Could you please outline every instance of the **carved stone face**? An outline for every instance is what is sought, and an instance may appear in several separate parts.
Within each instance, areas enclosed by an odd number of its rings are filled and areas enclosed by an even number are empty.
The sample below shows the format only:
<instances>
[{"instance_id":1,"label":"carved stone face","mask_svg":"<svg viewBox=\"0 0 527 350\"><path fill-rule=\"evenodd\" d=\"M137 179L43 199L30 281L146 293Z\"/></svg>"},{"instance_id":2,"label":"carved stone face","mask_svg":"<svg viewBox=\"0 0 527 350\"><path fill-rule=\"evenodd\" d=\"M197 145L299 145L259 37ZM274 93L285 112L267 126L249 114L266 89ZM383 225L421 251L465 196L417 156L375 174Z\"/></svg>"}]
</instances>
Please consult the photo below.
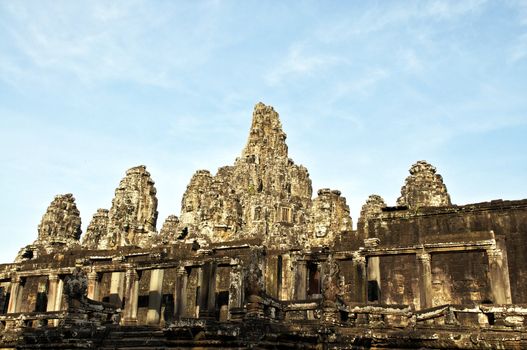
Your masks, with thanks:
<instances>
[{"instance_id":1,"label":"carved stone face","mask_svg":"<svg viewBox=\"0 0 527 350\"><path fill-rule=\"evenodd\" d=\"M395 273L394 276L394 292L398 294L399 295L403 295L405 290L405 277L400 273Z\"/></svg>"}]
</instances>

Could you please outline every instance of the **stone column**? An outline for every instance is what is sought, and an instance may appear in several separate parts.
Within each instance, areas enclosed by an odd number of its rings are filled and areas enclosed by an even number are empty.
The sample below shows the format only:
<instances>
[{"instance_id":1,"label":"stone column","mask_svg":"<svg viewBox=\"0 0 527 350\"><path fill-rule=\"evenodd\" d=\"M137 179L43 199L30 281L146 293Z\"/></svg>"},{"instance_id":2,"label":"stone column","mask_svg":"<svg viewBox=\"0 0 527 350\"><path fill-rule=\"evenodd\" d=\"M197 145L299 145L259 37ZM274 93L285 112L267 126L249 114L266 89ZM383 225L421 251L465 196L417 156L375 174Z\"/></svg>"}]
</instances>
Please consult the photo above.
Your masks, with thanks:
<instances>
[{"instance_id":1,"label":"stone column","mask_svg":"<svg viewBox=\"0 0 527 350\"><path fill-rule=\"evenodd\" d=\"M418 263L419 279L420 301L420 309L424 309L432 307L432 285L431 262L431 255L425 252L416 254L416 258Z\"/></svg>"},{"instance_id":2,"label":"stone column","mask_svg":"<svg viewBox=\"0 0 527 350\"><path fill-rule=\"evenodd\" d=\"M159 324L160 320L160 316L162 297L162 289L164 273L164 269L156 269L151 271L150 277L149 296L149 302L146 321L147 321L147 324L154 325Z\"/></svg>"},{"instance_id":3,"label":"stone column","mask_svg":"<svg viewBox=\"0 0 527 350\"><path fill-rule=\"evenodd\" d=\"M122 307L122 303L124 294L124 282L125 272L112 272L111 278L109 302L114 305L120 308Z\"/></svg>"},{"instance_id":4,"label":"stone column","mask_svg":"<svg viewBox=\"0 0 527 350\"><path fill-rule=\"evenodd\" d=\"M207 307L208 311L210 317L215 317L216 305L216 265L215 263L211 263L210 277L208 282L209 284L208 305Z\"/></svg>"},{"instance_id":5,"label":"stone column","mask_svg":"<svg viewBox=\"0 0 527 350\"><path fill-rule=\"evenodd\" d=\"M177 274L176 282L175 301L176 306L175 311L175 315L176 319L180 319L182 317L186 314L186 307L187 289L187 285L188 275L186 270L184 266L178 267Z\"/></svg>"},{"instance_id":6,"label":"stone column","mask_svg":"<svg viewBox=\"0 0 527 350\"><path fill-rule=\"evenodd\" d=\"M239 318L239 313L237 313L242 306L244 293L242 269L240 265L236 265L231 267L230 274L229 299L229 318L232 319Z\"/></svg>"},{"instance_id":7,"label":"stone column","mask_svg":"<svg viewBox=\"0 0 527 350\"><path fill-rule=\"evenodd\" d=\"M87 298L94 300L99 301L100 298L99 293L99 276L97 272L92 271L87 274L88 282Z\"/></svg>"},{"instance_id":8,"label":"stone column","mask_svg":"<svg viewBox=\"0 0 527 350\"><path fill-rule=\"evenodd\" d=\"M363 303L367 302L367 279L366 258L359 254L354 254L352 259L353 267L353 295L354 299L358 302Z\"/></svg>"},{"instance_id":9,"label":"stone column","mask_svg":"<svg viewBox=\"0 0 527 350\"><path fill-rule=\"evenodd\" d=\"M367 258L367 297L368 301L380 303L381 299L381 286L380 263L380 257L376 256Z\"/></svg>"},{"instance_id":10,"label":"stone column","mask_svg":"<svg viewBox=\"0 0 527 350\"><path fill-rule=\"evenodd\" d=\"M126 272L125 302L123 317L123 324L132 325L137 323L138 300L139 292L139 275L135 269L128 269Z\"/></svg>"},{"instance_id":11,"label":"stone column","mask_svg":"<svg viewBox=\"0 0 527 350\"><path fill-rule=\"evenodd\" d=\"M210 263L206 263L200 268L199 283L200 290L199 301L199 317L206 316L207 309L208 303L209 285L210 276Z\"/></svg>"},{"instance_id":12,"label":"stone column","mask_svg":"<svg viewBox=\"0 0 527 350\"><path fill-rule=\"evenodd\" d=\"M62 310L63 304L63 295L64 283L64 279L59 277L58 281L56 297L55 302L55 310L59 311ZM55 321L58 322L58 320Z\"/></svg>"},{"instance_id":13,"label":"stone column","mask_svg":"<svg viewBox=\"0 0 527 350\"><path fill-rule=\"evenodd\" d=\"M60 279L58 275L54 274L52 274L48 276L49 289L48 287L48 299L46 311L58 311L56 303L58 298L58 292Z\"/></svg>"},{"instance_id":14,"label":"stone column","mask_svg":"<svg viewBox=\"0 0 527 350\"><path fill-rule=\"evenodd\" d=\"M307 297L307 268L305 260L296 260L295 283L294 294L296 300L305 300Z\"/></svg>"},{"instance_id":15,"label":"stone column","mask_svg":"<svg viewBox=\"0 0 527 350\"><path fill-rule=\"evenodd\" d=\"M511 304L512 302L510 283L506 258L504 255L504 250L497 248L493 248L486 251L489 267L489 271L488 275L489 279L489 285L491 289L493 303L498 304Z\"/></svg>"},{"instance_id":16,"label":"stone column","mask_svg":"<svg viewBox=\"0 0 527 350\"><path fill-rule=\"evenodd\" d=\"M292 260L290 254L284 254L282 257L282 277L283 275L282 284L282 291L280 297L281 300L290 300L293 298L294 286L294 282L292 264Z\"/></svg>"},{"instance_id":17,"label":"stone column","mask_svg":"<svg viewBox=\"0 0 527 350\"><path fill-rule=\"evenodd\" d=\"M19 275L13 277L11 281L10 291L10 295L7 313L14 313L19 312L22 303L23 285L23 280Z\"/></svg>"},{"instance_id":18,"label":"stone column","mask_svg":"<svg viewBox=\"0 0 527 350\"><path fill-rule=\"evenodd\" d=\"M196 276L197 282L195 300L195 308L192 314L194 318L199 318L200 313L202 305L203 287L202 285L203 281L203 266L200 266L196 268L197 274L197 278Z\"/></svg>"},{"instance_id":19,"label":"stone column","mask_svg":"<svg viewBox=\"0 0 527 350\"><path fill-rule=\"evenodd\" d=\"M212 262L205 264L202 268L202 272L200 286L200 296L199 317L215 317L215 300L216 278L216 264Z\"/></svg>"}]
</instances>

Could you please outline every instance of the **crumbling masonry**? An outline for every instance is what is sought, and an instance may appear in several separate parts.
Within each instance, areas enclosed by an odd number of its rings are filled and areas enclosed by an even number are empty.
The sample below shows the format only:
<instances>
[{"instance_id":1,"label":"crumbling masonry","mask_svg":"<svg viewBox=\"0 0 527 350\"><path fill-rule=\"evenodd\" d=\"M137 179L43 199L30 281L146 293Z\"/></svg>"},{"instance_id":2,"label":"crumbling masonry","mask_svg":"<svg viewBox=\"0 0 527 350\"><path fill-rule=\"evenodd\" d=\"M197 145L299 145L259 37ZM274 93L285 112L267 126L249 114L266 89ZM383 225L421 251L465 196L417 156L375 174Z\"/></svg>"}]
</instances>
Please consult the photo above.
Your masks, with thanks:
<instances>
[{"instance_id":1,"label":"crumbling masonry","mask_svg":"<svg viewBox=\"0 0 527 350\"><path fill-rule=\"evenodd\" d=\"M81 240L81 218L72 194L56 196L41 219L37 241L21 249L14 263L0 265L0 348L96 349L223 348L262 348L351 349L370 348L527 349L527 257L527 200L488 202L453 206L443 180L434 167L423 160L412 165L395 207L388 207L379 195L371 195L363 206L354 231L348 205L339 190L319 189L314 199L308 170L290 160L279 116L270 105L256 104L247 144L233 165L220 168L215 175L206 170L197 170L183 195L180 216L170 215L157 232L157 198L153 180L144 166L130 168L117 188L110 208L97 210Z\"/></svg>"}]
</instances>

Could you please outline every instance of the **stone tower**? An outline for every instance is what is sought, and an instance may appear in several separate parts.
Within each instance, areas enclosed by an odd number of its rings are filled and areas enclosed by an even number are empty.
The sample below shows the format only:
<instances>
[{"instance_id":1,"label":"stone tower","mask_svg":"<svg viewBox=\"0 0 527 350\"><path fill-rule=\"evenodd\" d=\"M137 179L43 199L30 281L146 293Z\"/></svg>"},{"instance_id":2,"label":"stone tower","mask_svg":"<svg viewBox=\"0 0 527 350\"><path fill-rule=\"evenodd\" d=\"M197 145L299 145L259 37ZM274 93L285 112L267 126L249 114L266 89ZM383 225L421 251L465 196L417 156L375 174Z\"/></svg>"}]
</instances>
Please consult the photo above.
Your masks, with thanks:
<instances>
[{"instance_id":1,"label":"stone tower","mask_svg":"<svg viewBox=\"0 0 527 350\"><path fill-rule=\"evenodd\" d=\"M115 196L110 210L100 209L94 215L83 241L83 245L92 249L112 249L121 246L134 246L147 247L156 233L157 207L156 189L150 175L145 166L141 165L128 170L115 191Z\"/></svg>"},{"instance_id":2,"label":"stone tower","mask_svg":"<svg viewBox=\"0 0 527 350\"><path fill-rule=\"evenodd\" d=\"M428 207L447 206L451 205L450 197L441 175L436 173L436 168L423 160L412 165L409 171L411 175L406 178L405 184L401 189L401 194L396 203L401 206L408 206L409 208Z\"/></svg>"},{"instance_id":3,"label":"stone tower","mask_svg":"<svg viewBox=\"0 0 527 350\"><path fill-rule=\"evenodd\" d=\"M289 158L286 137L277 112L270 106L259 103L254 108L248 139L240 157L236 159L234 165L220 168L214 177L208 170L199 170L193 176L183 197L179 228L179 232L188 232L188 239L201 241L201 243L234 241L244 239L261 239L267 247L281 249L309 245L329 245L335 232L351 231L351 220L348 207L338 191L331 191L329 196L322 195L315 203L317 209L313 210L312 187L307 168L297 165ZM315 221L319 232L318 237L314 232L314 225Z\"/></svg>"},{"instance_id":4,"label":"stone tower","mask_svg":"<svg viewBox=\"0 0 527 350\"><path fill-rule=\"evenodd\" d=\"M21 249L16 258L15 262L34 259L41 255L72 248L78 245L81 232L81 220L80 213L76 206L75 199L71 193L63 195L57 195L50 204L42 217L41 222L38 227L38 239L31 244Z\"/></svg>"}]
</instances>

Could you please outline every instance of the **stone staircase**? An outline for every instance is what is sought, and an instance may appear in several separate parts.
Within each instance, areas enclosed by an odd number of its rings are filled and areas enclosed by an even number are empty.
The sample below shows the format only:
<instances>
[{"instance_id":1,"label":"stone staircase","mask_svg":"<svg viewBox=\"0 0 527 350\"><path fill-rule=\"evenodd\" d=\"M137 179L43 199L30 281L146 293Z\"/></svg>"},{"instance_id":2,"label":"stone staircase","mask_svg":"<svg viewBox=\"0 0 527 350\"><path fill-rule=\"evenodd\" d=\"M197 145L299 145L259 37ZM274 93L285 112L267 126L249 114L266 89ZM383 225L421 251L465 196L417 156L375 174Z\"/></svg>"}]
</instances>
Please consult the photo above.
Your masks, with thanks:
<instances>
[{"instance_id":1,"label":"stone staircase","mask_svg":"<svg viewBox=\"0 0 527 350\"><path fill-rule=\"evenodd\" d=\"M169 349L166 337L163 331L159 327L151 326L122 326L117 329L110 330L104 339L101 339L99 344L95 344L97 349L106 350L126 350L130 349L145 350Z\"/></svg>"}]
</instances>

